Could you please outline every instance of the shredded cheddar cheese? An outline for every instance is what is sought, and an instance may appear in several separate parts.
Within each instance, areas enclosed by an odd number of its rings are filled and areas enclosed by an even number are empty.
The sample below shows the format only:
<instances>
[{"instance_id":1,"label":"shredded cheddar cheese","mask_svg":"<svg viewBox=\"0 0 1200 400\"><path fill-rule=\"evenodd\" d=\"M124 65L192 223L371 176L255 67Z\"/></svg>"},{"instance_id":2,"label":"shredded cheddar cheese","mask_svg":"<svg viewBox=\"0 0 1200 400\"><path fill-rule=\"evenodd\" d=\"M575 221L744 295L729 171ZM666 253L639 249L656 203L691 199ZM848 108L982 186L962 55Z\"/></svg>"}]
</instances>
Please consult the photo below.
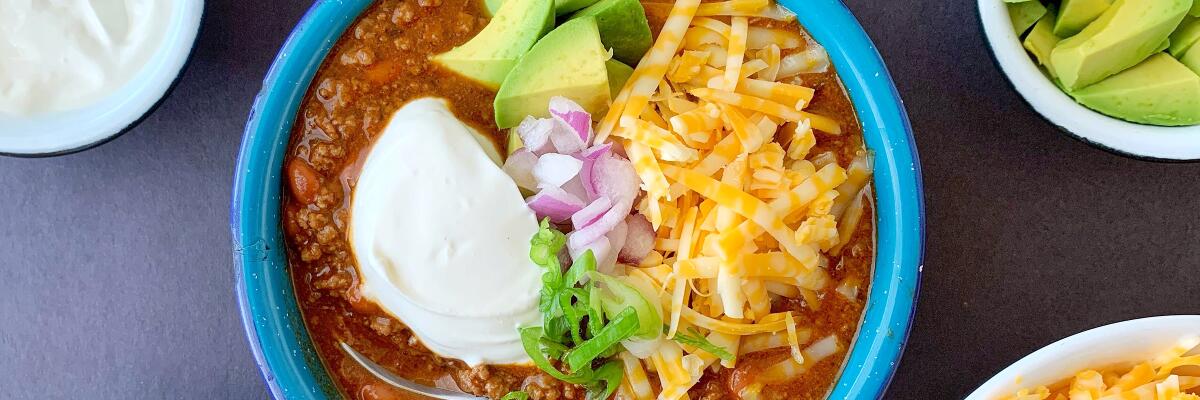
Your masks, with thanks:
<instances>
[{"instance_id":1,"label":"shredded cheddar cheese","mask_svg":"<svg viewBox=\"0 0 1200 400\"><path fill-rule=\"evenodd\" d=\"M806 44L798 32L755 25L755 16L786 20L787 16L768 0L731 0L701 3L697 0L675 0L658 37L596 128L598 140L610 140L624 147L645 192L634 206L655 229L653 251L622 278L643 289L663 313L665 336L653 343L652 351L622 352L621 359L627 379L621 389L625 396L639 400L648 398L683 399L707 368L736 366L738 354L786 348L792 357L766 370L768 378L787 379L796 377L820 360L844 349L835 335L811 343L813 330L799 313L770 311L777 297L800 299L811 309L819 309L823 292L837 286L828 273L829 255L840 250L863 216L863 194L871 175L870 153L863 152L846 160L820 149L821 139L841 134L843 127L834 119L807 110L817 93L785 69L785 58ZM724 360L708 351L674 340L695 331L734 357ZM761 391L767 382L756 382L742 391ZM654 372L660 382L652 386L648 372Z\"/></svg>"}]
</instances>

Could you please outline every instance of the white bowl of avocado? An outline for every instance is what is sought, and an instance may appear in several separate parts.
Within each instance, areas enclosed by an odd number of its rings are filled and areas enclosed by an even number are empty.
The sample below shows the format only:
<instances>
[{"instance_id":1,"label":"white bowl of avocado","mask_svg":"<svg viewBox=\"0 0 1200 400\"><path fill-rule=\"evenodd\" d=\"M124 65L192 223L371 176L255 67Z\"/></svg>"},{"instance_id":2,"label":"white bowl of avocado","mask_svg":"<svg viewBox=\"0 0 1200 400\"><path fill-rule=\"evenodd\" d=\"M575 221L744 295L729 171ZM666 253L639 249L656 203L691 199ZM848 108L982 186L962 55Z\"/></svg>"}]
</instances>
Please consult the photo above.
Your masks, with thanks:
<instances>
[{"instance_id":1,"label":"white bowl of avocado","mask_svg":"<svg viewBox=\"0 0 1200 400\"><path fill-rule=\"evenodd\" d=\"M1200 161L1200 0L979 0L979 11L985 33L999 65L1016 89L1037 112L1078 139L1110 151L1138 158L1168 161Z\"/></svg>"}]
</instances>

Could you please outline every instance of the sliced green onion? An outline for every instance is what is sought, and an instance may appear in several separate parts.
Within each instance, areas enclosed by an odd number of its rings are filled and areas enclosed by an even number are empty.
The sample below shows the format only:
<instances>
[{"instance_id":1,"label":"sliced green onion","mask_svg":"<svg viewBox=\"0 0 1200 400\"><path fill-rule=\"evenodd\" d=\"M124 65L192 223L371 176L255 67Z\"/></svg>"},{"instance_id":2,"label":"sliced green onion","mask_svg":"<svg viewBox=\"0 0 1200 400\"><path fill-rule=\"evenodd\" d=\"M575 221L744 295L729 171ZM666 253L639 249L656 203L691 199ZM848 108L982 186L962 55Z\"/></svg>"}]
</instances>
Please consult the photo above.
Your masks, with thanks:
<instances>
[{"instance_id":1,"label":"sliced green onion","mask_svg":"<svg viewBox=\"0 0 1200 400\"><path fill-rule=\"evenodd\" d=\"M529 396L526 392L522 391L513 391L500 398L500 400L529 400Z\"/></svg>"},{"instance_id":2,"label":"sliced green onion","mask_svg":"<svg viewBox=\"0 0 1200 400\"><path fill-rule=\"evenodd\" d=\"M588 292L578 288L568 288L562 290L559 294L559 303L563 310L564 315L569 324L571 337L577 343L585 341L580 331L579 327L582 322L584 317L588 316L587 308Z\"/></svg>"},{"instance_id":3,"label":"sliced green onion","mask_svg":"<svg viewBox=\"0 0 1200 400\"><path fill-rule=\"evenodd\" d=\"M596 272L588 274L592 279L603 283L608 292L612 293L616 298L605 296L602 303L605 313L611 318L629 306L635 309L639 319L639 329L635 336L642 339L652 339L658 337L661 333L658 327L662 326L663 322L656 308L635 288L616 278Z\"/></svg>"},{"instance_id":4,"label":"sliced green onion","mask_svg":"<svg viewBox=\"0 0 1200 400\"><path fill-rule=\"evenodd\" d=\"M564 234L550 227L548 219L543 219L539 226L539 231L530 239L530 259L536 264L543 267L547 271L543 276L543 283L546 287L555 288L562 287L561 277L562 275L561 266L558 260L558 255L567 242Z\"/></svg>"},{"instance_id":5,"label":"sliced green onion","mask_svg":"<svg viewBox=\"0 0 1200 400\"><path fill-rule=\"evenodd\" d=\"M567 353L570 349L564 345L550 340L543 336L539 341L542 347L544 352L548 357L557 359L561 358L563 354Z\"/></svg>"},{"instance_id":6,"label":"sliced green onion","mask_svg":"<svg viewBox=\"0 0 1200 400\"><path fill-rule=\"evenodd\" d=\"M613 360L606 363L592 373L593 379L597 382L587 391L587 400L605 400L610 398L622 381L624 374L623 368L621 362ZM603 383L602 388L600 383Z\"/></svg>"},{"instance_id":7,"label":"sliced green onion","mask_svg":"<svg viewBox=\"0 0 1200 400\"><path fill-rule=\"evenodd\" d=\"M689 328L690 335L679 332L672 339L681 344L697 348L707 352L725 361L733 361L735 356L724 348L715 344L710 341L700 332L695 327Z\"/></svg>"},{"instance_id":8,"label":"sliced green onion","mask_svg":"<svg viewBox=\"0 0 1200 400\"><path fill-rule=\"evenodd\" d=\"M523 348L537 367L557 380L582 386L587 389L587 400L605 400L612 396L623 378L623 363L610 359L623 349L621 342L634 336L654 338L659 334L658 327L663 324L658 310L635 288L617 279L597 272L595 255L589 250L571 263L571 267L564 272L558 257L566 243L566 235L551 227L548 220L541 220L538 231L530 240L530 259L545 270L542 276L543 286L539 293L538 307L543 316L543 326L519 329ZM528 400L528 395L523 392L511 392L500 400ZM556 368L552 360L562 361L572 373L564 373ZM593 364L603 362L600 368L593 370Z\"/></svg>"},{"instance_id":9,"label":"sliced green onion","mask_svg":"<svg viewBox=\"0 0 1200 400\"><path fill-rule=\"evenodd\" d=\"M630 307L619 313L603 327L597 335L583 342L567 354L564 359L571 371L577 371L586 365L590 365L598 356L639 331L638 315L634 308Z\"/></svg>"},{"instance_id":10,"label":"sliced green onion","mask_svg":"<svg viewBox=\"0 0 1200 400\"><path fill-rule=\"evenodd\" d=\"M581 281L589 272L596 271L596 260L592 250L588 249L577 259L573 260L572 266L568 270L564 278L564 287L572 287Z\"/></svg>"},{"instance_id":11,"label":"sliced green onion","mask_svg":"<svg viewBox=\"0 0 1200 400\"><path fill-rule=\"evenodd\" d=\"M520 328L520 333L522 344L524 349L536 366L544 372L558 380L569 383L580 384L587 384L593 381L593 377L594 371L588 370L582 371L568 375L563 373L555 368L546 357L541 348L540 339L543 333L541 327Z\"/></svg>"},{"instance_id":12,"label":"sliced green onion","mask_svg":"<svg viewBox=\"0 0 1200 400\"><path fill-rule=\"evenodd\" d=\"M589 293L589 302L587 310L588 314L588 332L591 337L597 335L604 325L603 317L602 300L599 288L596 286L594 281L587 282L587 289Z\"/></svg>"}]
</instances>

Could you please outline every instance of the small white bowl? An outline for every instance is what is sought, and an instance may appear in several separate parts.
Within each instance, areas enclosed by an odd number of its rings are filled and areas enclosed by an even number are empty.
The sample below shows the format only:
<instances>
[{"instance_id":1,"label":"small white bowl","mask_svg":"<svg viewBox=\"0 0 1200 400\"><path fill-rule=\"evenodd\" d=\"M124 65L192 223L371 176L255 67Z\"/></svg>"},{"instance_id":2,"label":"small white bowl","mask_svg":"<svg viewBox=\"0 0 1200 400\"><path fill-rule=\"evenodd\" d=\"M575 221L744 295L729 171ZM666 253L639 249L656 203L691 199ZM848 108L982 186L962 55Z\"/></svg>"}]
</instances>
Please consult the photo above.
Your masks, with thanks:
<instances>
[{"instance_id":1,"label":"small white bowl","mask_svg":"<svg viewBox=\"0 0 1200 400\"><path fill-rule=\"evenodd\" d=\"M1069 378L1081 371L1122 364L1135 364L1159 356L1185 339L1200 337L1200 315L1176 315L1145 318L1121 322L1086 331L1051 344L1029 355L1008 367L989 380L969 396L966 400L993 400L1010 396L1021 389L1057 383Z\"/></svg>"},{"instance_id":2,"label":"small white bowl","mask_svg":"<svg viewBox=\"0 0 1200 400\"><path fill-rule=\"evenodd\" d=\"M1178 127L1163 127L1131 123L1104 115L1080 105L1056 86L1039 68L1023 47L1019 37L1012 27L1008 11L1003 0L978 0L979 12L984 32L998 64L1015 88L1032 107L1046 119L1079 140L1105 150L1129 157L1158 161L1200 161L1200 126Z\"/></svg>"},{"instance_id":3,"label":"small white bowl","mask_svg":"<svg viewBox=\"0 0 1200 400\"><path fill-rule=\"evenodd\" d=\"M203 0L162 0L175 2L177 6L172 9L164 44L153 54L139 73L125 85L96 103L81 109L22 117L0 114L0 155L33 157L61 155L88 149L112 139L131 128L151 113L164 97L177 80L192 51L198 32L203 11Z\"/></svg>"}]
</instances>

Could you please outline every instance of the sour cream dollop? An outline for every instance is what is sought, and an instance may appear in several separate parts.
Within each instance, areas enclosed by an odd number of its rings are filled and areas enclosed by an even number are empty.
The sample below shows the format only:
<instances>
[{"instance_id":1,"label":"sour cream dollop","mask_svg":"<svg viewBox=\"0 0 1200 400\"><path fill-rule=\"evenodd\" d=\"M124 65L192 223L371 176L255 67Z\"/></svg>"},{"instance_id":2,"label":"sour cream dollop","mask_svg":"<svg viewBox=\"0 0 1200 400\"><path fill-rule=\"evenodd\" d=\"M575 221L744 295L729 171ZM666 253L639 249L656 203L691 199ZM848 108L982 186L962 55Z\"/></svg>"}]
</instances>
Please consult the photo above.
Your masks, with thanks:
<instances>
[{"instance_id":1,"label":"sour cream dollop","mask_svg":"<svg viewBox=\"0 0 1200 400\"><path fill-rule=\"evenodd\" d=\"M164 41L170 20L171 11L178 1L150 0L0 0L0 114L27 115L76 109L88 106L117 90L134 78Z\"/></svg>"},{"instance_id":2,"label":"sour cream dollop","mask_svg":"<svg viewBox=\"0 0 1200 400\"><path fill-rule=\"evenodd\" d=\"M410 327L425 346L442 356L459 359L471 365L528 363L516 328L538 323L537 298L541 285L539 267L529 259L530 239L538 229L536 220L513 181L503 172L477 139L479 134L456 118L442 99L424 98L409 103L396 112L367 155L352 198L350 241L358 262L361 294Z\"/></svg>"}]
</instances>

